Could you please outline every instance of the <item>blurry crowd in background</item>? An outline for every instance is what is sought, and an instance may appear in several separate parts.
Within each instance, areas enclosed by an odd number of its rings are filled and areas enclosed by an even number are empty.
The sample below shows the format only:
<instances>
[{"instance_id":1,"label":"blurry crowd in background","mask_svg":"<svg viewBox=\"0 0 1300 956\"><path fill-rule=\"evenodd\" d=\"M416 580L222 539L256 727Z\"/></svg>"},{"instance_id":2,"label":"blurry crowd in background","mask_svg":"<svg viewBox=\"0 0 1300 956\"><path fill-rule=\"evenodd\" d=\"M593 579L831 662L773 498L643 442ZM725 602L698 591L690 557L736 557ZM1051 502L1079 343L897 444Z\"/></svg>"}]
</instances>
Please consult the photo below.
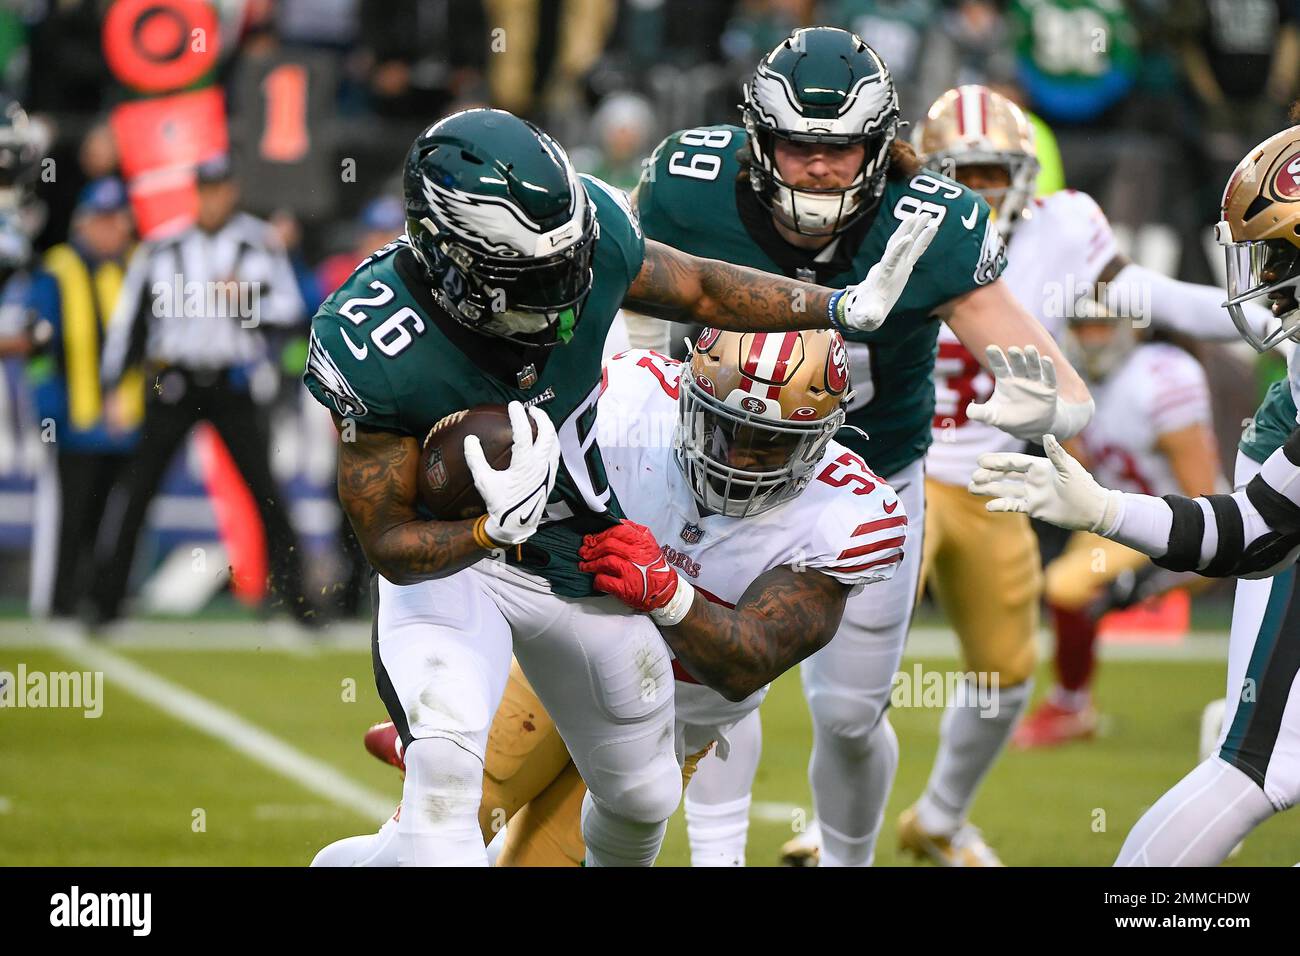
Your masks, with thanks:
<instances>
[{"instance_id":1,"label":"blurry crowd in background","mask_svg":"<svg viewBox=\"0 0 1300 956\"><path fill-rule=\"evenodd\" d=\"M496 105L532 119L565 143L579 168L629 190L659 138L679 128L736 122L740 83L762 56L797 27L824 24L853 29L880 53L894 74L904 119L915 122L938 94L959 83L986 83L1029 109L1038 122L1044 178L1094 195L1132 259L1181 279L1222 283L1211 231L1225 178L1248 148L1284 125L1300 72L1300 0L211 0L6 0L0 7L0 160L20 181L0 184L0 253L5 280L0 340L0 602L57 617L81 613L99 562L122 563L122 547L103 533L139 439L144 376L118 376L109 395L99 364L133 251L139 241L172 238L191 226L203 203L220 202L269 223L269 249L286 257L296 285L301 334L267 337L256 357L259 375L222 374L220 388L245 388L266 419L271 467L301 547L293 574L299 620L352 613L364 605L360 560L334 505L332 425L298 385L306 325L313 311L365 255L404 231L399 166L414 135L437 118L470 105ZM227 586L254 605L266 597L267 560L249 558L274 532L239 541L240 518L261 508L221 491L228 448L201 427L146 496L153 503L130 583L142 609L185 613ZM1247 417L1272 369L1263 365L1233 388ZM179 140L204 143L172 162L158 162ZM185 387L213 388L201 374ZM1220 435L1230 457L1237 435Z\"/></svg>"}]
</instances>

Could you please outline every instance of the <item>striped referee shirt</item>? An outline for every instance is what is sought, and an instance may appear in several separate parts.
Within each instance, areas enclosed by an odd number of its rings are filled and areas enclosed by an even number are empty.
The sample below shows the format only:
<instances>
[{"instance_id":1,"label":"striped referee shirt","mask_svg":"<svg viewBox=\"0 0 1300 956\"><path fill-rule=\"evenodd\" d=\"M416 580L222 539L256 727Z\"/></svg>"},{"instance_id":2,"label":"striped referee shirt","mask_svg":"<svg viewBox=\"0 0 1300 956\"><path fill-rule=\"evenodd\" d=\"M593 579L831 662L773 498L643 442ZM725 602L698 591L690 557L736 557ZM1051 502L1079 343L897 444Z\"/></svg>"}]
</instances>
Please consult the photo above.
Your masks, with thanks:
<instances>
[{"instance_id":1,"label":"striped referee shirt","mask_svg":"<svg viewBox=\"0 0 1300 956\"><path fill-rule=\"evenodd\" d=\"M267 354L263 330L291 327L306 320L305 308L290 261L266 222L245 213L235 213L220 229L210 234L194 226L176 236L141 244L133 255L107 332L101 369L105 385L115 385L127 369L142 361L194 370L215 371L255 363Z\"/></svg>"}]
</instances>

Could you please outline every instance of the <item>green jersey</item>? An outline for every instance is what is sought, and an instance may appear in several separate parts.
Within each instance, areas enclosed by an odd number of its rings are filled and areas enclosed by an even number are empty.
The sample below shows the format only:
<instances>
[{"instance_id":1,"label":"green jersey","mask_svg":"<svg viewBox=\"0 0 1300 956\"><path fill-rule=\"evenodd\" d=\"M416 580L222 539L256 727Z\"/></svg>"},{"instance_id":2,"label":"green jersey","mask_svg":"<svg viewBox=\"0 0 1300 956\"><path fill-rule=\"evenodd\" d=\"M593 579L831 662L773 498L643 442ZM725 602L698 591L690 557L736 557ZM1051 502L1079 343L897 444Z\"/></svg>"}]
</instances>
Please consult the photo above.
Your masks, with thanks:
<instances>
[{"instance_id":1,"label":"green jersey","mask_svg":"<svg viewBox=\"0 0 1300 956\"><path fill-rule=\"evenodd\" d=\"M1262 463L1287 440L1297 427L1297 408L1291 393L1288 379L1284 378L1275 382L1269 387L1264 400L1249 423L1239 444L1239 450L1255 462Z\"/></svg>"},{"instance_id":2,"label":"green jersey","mask_svg":"<svg viewBox=\"0 0 1300 956\"><path fill-rule=\"evenodd\" d=\"M848 332L851 382L854 391L846 423L866 432L867 438L849 429L841 432L838 439L866 458L875 472L890 476L923 456L930 443L935 394L933 379L939 321L933 313L943 304L998 277L1005 266L1004 245L989 219L989 205L975 193L930 170L904 181L888 180L877 208L842 234L834 244L821 252L798 249L780 237L769 211L759 202L735 154L745 141L744 130L731 125L676 132L658 146L637 189L638 209L646 236L696 255L841 288L860 282L883 255L886 243L901 220L923 211L941 218L940 230L914 269L902 295L886 322L876 332Z\"/></svg>"},{"instance_id":3,"label":"green jersey","mask_svg":"<svg viewBox=\"0 0 1300 956\"><path fill-rule=\"evenodd\" d=\"M561 446L561 468L540 529L521 548L508 550L506 559L546 578L557 594L574 598L594 594L590 576L576 569L582 536L605 528L625 516L606 478L595 431L596 401L601 389L601 359L607 333L644 258L644 242L635 216L622 193L590 177L582 177L599 226L592 265L593 285L569 342L549 349L528 348L472 331L448 316L437 304L410 245L402 238L367 258L322 305L313 319L304 381L311 394L326 407L364 427L408 435L422 441L431 426L450 413L479 404L502 404L515 400L543 409L555 424Z\"/></svg>"}]
</instances>

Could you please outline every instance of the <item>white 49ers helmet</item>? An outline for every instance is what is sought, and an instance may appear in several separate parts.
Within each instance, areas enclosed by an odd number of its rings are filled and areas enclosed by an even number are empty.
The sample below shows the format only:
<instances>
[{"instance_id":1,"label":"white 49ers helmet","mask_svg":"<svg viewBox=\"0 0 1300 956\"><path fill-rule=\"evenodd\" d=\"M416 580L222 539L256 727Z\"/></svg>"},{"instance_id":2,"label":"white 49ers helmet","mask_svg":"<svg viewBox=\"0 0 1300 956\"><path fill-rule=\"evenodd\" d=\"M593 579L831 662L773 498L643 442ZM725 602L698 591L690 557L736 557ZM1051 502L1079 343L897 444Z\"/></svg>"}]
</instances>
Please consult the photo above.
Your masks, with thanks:
<instances>
[{"instance_id":1,"label":"white 49ers helmet","mask_svg":"<svg viewBox=\"0 0 1300 956\"><path fill-rule=\"evenodd\" d=\"M1300 208L1300 125L1274 135L1251 150L1232 173L1222 198L1222 217L1216 228L1216 240L1225 248L1229 298L1225 305L1240 333L1258 351L1265 351L1300 332ZM1261 338L1252 331L1242 309L1242 303L1267 296L1282 327Z\"/></svg>"},{"instance_id":2,"label":"white 49ers helmet","mask_svg":"<svg viewBox=\"0 0 1300 956\"><path fill-rule=\"evenodd\" d=\"M678 459L699 506L708 512L736 517L762 513L796 496L809 481L831 438L843 423L850 387L845 343L839 333L829 330L777 333L738 332L703 329L696 341L681 379L677 449Z\"/></svg>"},{"instance_id":3,"label":"white 49ers helmet","mask_svg":"<svg viewBox=\"0 0 1300 956\"><path fill-rule=\"evenodd\" d=\"M982 189L982 194L994 211L996 227L1006 239L1034 195L1039 168L1032 126L1018 106L1002 95L980 85L963 85L947 91L934 102L913 136L913 145L923 163L954 179L963 165L1005 165L1010 185L999 189Z\"/></svg>"}]
</instances>

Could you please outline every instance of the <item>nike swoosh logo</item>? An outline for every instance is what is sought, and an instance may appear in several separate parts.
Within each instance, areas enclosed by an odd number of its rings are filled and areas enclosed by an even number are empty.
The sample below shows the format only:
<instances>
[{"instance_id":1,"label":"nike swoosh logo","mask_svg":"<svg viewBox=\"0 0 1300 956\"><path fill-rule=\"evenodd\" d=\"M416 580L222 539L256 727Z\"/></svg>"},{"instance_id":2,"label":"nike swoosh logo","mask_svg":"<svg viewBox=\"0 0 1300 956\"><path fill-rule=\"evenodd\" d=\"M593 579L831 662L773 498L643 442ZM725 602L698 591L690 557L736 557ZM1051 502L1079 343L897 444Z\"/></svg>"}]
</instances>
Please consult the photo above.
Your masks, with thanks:
<instances>
[{"instance_id":1,"label":"nike swoosh logo","mask_svg":"<svg viewBox=\"0 0 1300 956\"><path fill-rule=\"evenodd\" d=\"M888 504L882 506L886 514L892 514L896 510L898 503L898 499Z\"/></svg>"},{"instance_id":2,"label":"nike swoosh logo","mask_svg":"<svg viewBox=\"0 0 1300 956\"><path fill-rule=\"evenodd\" d=\"M361 360L366 359L368 352L368 346L364 343L358 347L346 332L341 327L338 331L344 339L347 346L356 359Z\"/></svg>"},{"instance_id":3,"label":"nike swoosh logo","mask_svg":"<svg viewBox=\"0 0 1300 956\"><path fill-rule=\"evenodd\" d=\"M978 203L975 203L967 217L961 217L961 222L968 230L973 228L978 214Z\"/></svg>"}]
</instances>

